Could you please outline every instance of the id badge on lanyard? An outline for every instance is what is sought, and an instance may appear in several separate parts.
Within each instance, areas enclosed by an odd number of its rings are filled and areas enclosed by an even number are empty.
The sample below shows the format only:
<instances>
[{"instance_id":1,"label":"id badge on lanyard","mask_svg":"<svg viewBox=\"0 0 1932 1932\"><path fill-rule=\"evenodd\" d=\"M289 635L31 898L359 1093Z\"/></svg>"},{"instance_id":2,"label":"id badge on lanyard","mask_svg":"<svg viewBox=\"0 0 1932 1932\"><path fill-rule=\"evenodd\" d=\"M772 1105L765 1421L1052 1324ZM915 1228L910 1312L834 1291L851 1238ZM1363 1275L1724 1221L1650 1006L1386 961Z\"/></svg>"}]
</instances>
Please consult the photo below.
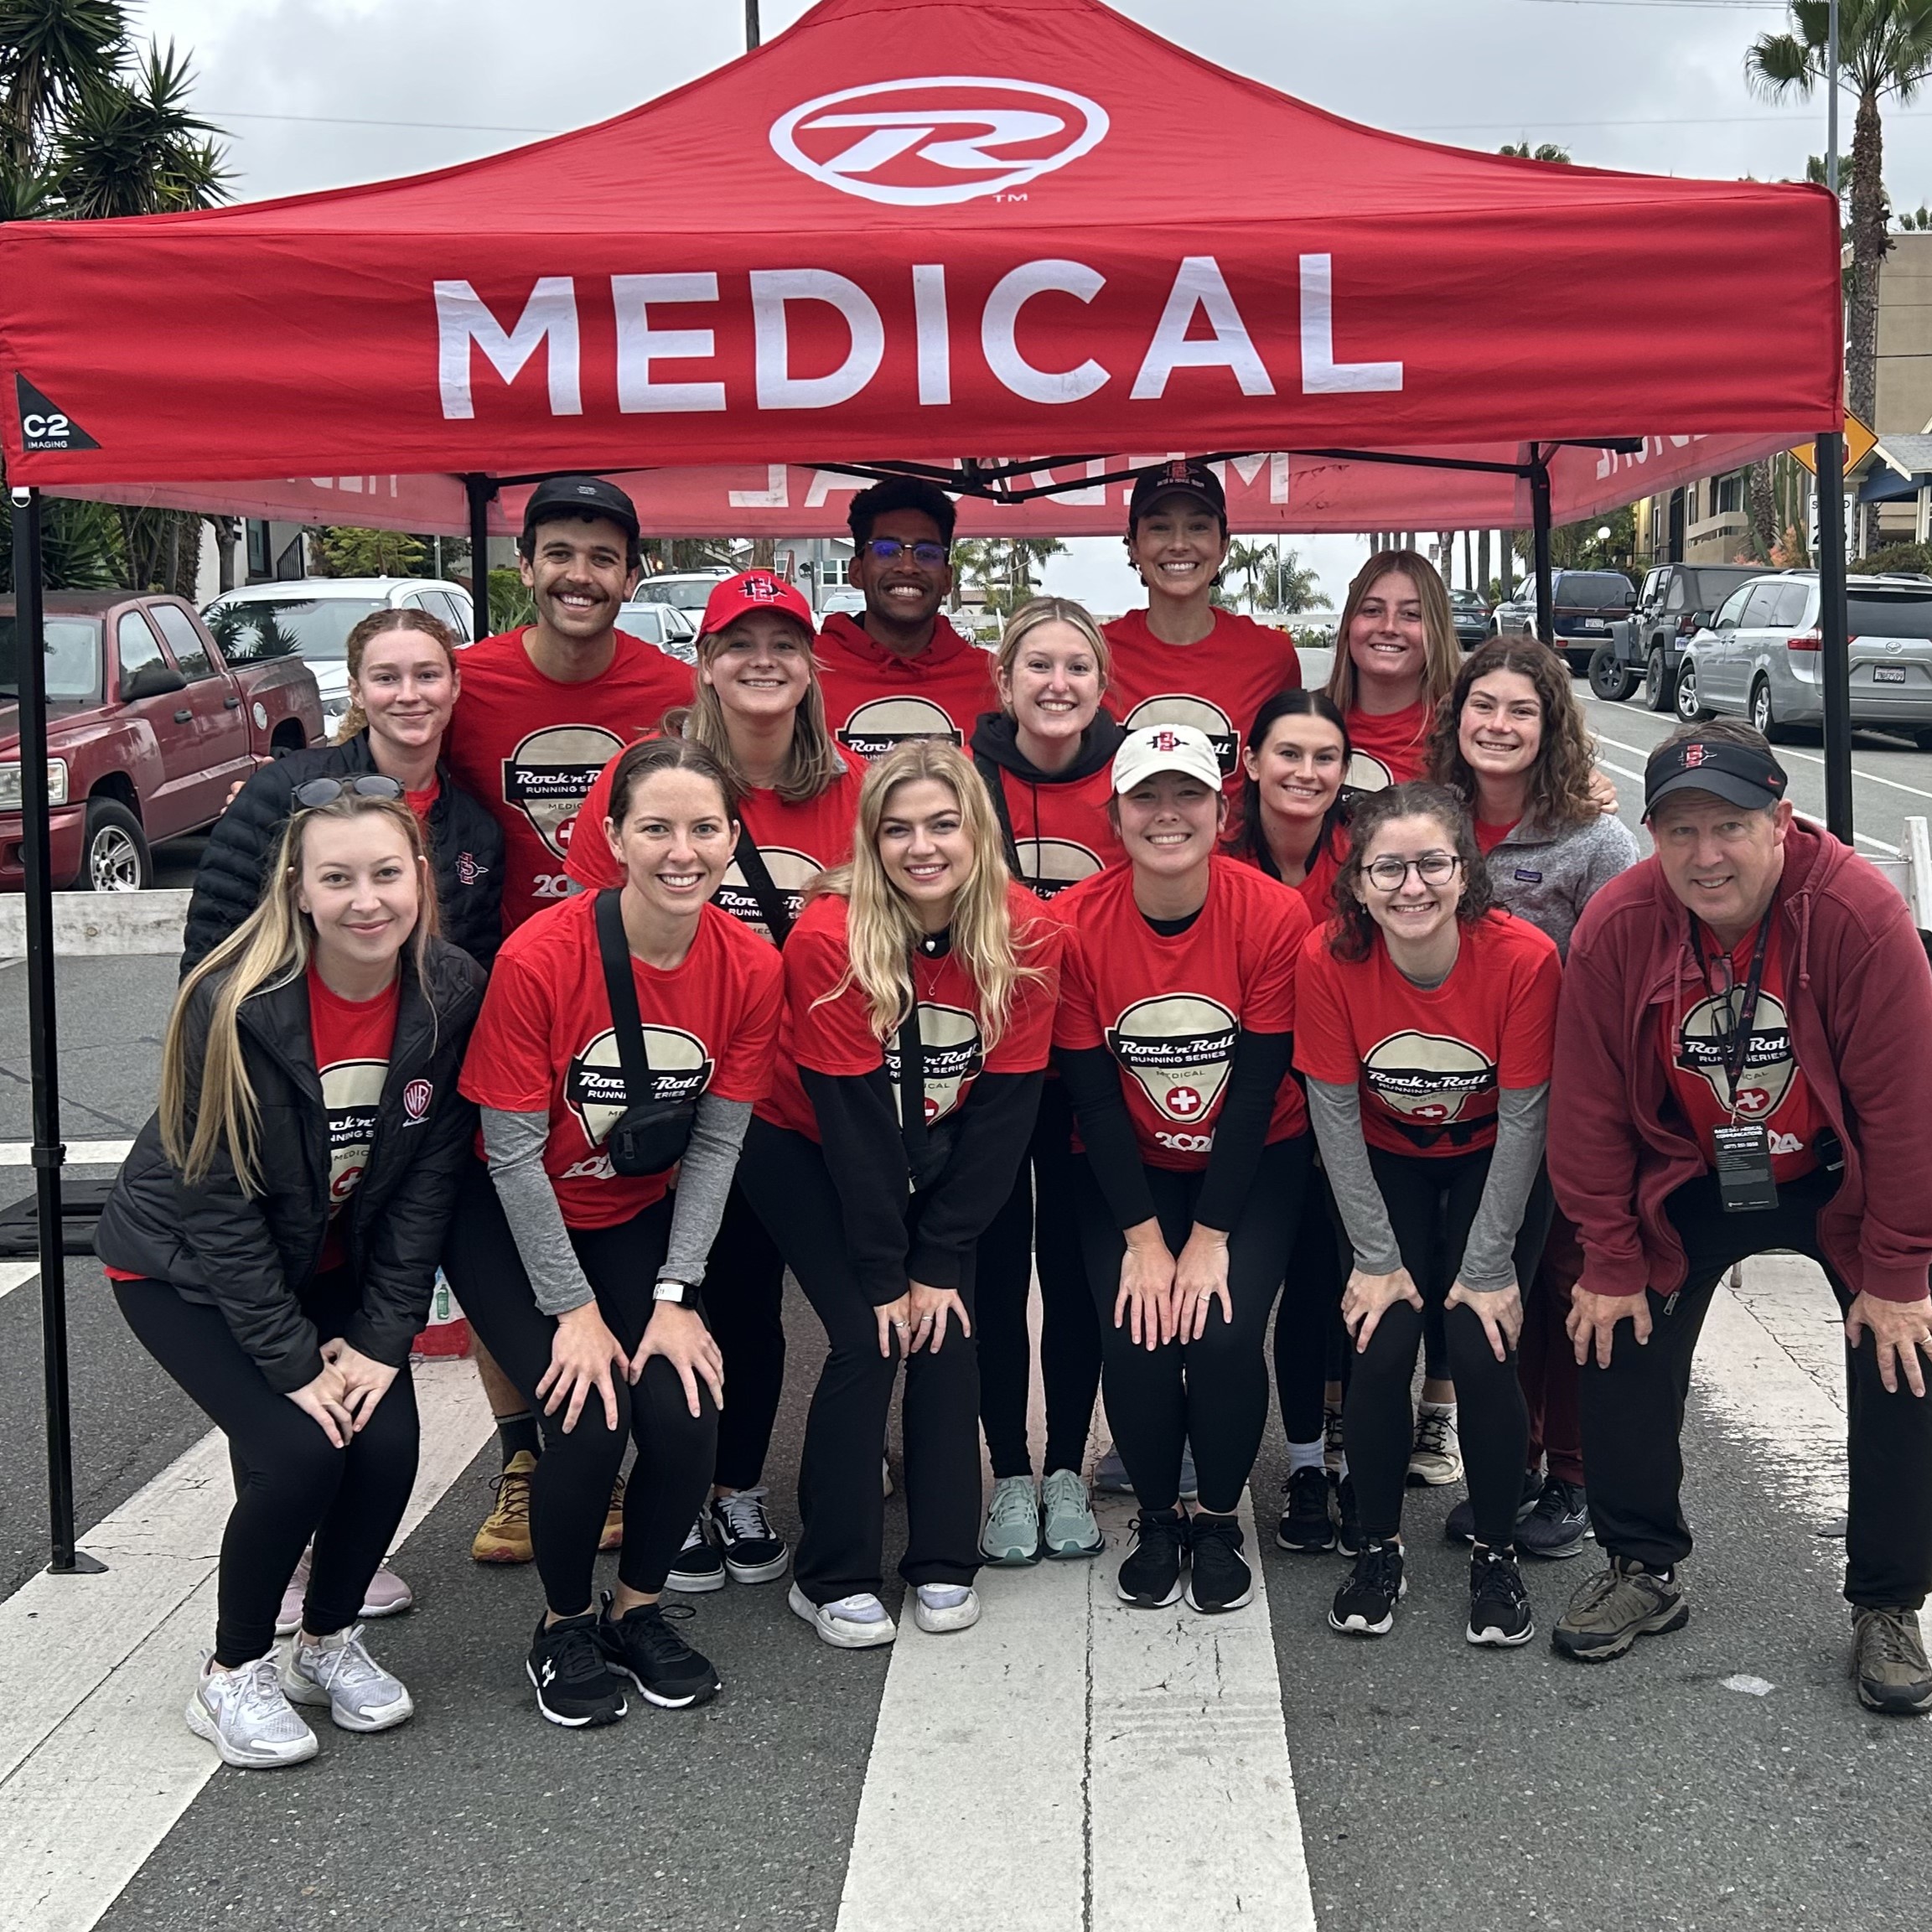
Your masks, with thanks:
<instances>
[{"instance_id":1,"label":"id badge on lanyard","mask_svg":"<svg viewBox=\"0 0 1932 1932\"><path fill-rule=\"evenodd\" d=\"M1732 1120L1712 1128L1714 1161L1722 1208L1729 1213L1774 1209L1779 1204L1768 1127L1763 1122L1743 1122L1738 1117L1738 1098L1762 985L1774 912L1768 910L1760 925L1740 1008L1733 1015L1729 954L1719 954L1712 964L1721 966L1724 982L1714 1013L1724 1016L1719 1031ZM1693 920L1693 939L1701 971L1709 986L1710 971L1704 963L1701 927Z\"/></svg>"}]
</instances>

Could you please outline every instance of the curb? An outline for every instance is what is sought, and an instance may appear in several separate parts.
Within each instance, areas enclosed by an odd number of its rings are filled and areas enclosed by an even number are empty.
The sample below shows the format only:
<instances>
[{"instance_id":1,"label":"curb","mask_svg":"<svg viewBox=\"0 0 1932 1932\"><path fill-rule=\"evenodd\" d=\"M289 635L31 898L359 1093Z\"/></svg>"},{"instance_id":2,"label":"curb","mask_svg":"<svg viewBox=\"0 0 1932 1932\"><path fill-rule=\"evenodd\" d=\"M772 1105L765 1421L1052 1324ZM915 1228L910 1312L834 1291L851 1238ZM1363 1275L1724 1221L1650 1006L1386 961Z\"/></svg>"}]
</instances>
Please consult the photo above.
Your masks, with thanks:
<instances>
[{"instance_id":1,"label":"curb","mask_svg":"<svg viewBox=\"0 0 1932 1932\"><path fill-rule=\"evenodd\" d=\"M53 897L55 956L179 956L190 893L184 888L122 893L57 893ZM0 957L16 958L26 955L25 900L19 893L0 894Z\"/></svg>"}]
</instances>

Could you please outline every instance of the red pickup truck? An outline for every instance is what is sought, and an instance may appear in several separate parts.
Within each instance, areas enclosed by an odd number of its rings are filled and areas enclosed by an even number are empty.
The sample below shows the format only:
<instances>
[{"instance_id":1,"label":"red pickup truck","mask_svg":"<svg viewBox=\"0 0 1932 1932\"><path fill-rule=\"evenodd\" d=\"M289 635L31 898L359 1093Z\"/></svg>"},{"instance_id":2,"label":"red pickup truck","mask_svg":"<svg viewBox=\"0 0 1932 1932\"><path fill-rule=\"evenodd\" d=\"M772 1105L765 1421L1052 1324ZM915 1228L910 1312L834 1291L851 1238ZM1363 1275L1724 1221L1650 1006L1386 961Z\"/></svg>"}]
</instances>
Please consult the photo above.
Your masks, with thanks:
<instances>
[{"instance_id":1,"label":"red pickup truck","mask_svg":"<svg viewBox=\"0 0 1932 1932\"><path fill-rule=\"evenodd\" d=\"M220 816L232 785L269 759L319 741L324 728L313 672L292 655L249 663L228 663L191 605L173 596L62 590L44 597L52 884L110 892L143 889L153 883L152 843L201 829ZM19 890L23 882L18 704L18 645L13 598L0 598L0 890Z\"/></svg>"}]
</instances>

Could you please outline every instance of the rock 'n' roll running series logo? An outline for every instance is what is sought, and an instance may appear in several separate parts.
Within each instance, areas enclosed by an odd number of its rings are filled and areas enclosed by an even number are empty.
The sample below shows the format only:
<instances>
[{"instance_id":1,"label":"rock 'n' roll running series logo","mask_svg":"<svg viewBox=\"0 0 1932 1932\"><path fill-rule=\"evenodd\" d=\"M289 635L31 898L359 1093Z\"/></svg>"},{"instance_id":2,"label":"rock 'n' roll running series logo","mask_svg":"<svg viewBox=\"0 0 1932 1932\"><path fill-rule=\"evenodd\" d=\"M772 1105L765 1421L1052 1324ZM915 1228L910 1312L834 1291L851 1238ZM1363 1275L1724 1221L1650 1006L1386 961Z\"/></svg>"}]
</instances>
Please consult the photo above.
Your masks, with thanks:
<instances>
[{"instance_id":1,"label":"rock 'n' roll running series logo","mask_svg":"<svg viewBox=\"0 0 1932 1932\"><path fill-rule=\"evenodd\" d=\"M624 741L609 730L584 724L547 727L525 736L503 761L502 777L504 801L521 811L547 847L560 860L567 857L571 832L582 803L606 763L624 748Z\"/></svg>"},{"instance_id":2,"label":"rock 'n' roll running series logo","mask_svg":"<svg viewBox=\"0 0 1932 1932\"><path fill-rule=\"evenodd\" d=\"M693 1100L707 1090L715 1067L701 1039L684 1030L646 1023L641 1028L648 1071L645 1092L634 1095L627 1092L614 1030L608 1028L594 1036L572 1058L565 1074L564 1098L590 1144L598 1147L629 1106L650 1103L676 1103Z\"/></svg>"},{"instance_id":3,"label":"rock 'n' roll running series logo","mask_svg":"<svg viewBox=\"0 0 1932 1932\"><path fill-rule=\"evenodd\" d=\"M1070 886L1103 869L1103 862L1097 854L1075 841L1057 838L1018 839L1014 845L1022 883L1043 899L1049 899Z\"/></svg>"},{"instance_id":4,"label":"rock 'n' roll running series logo","mask_svg":"<svg viewBox=\"0 0 1932 1932\"><path fill-rule=\"evenodd\" d=\"M339 1205L353 1192L366 1165L374 1137L388 1062L380 1059L351 1059L335 1062L319 1071L327 1122L330 1165L329 1194L332 1206Z\"/></svg>"},{"instance_id":5,"label":"rock 'n' roll running series logo","mask_svg":"<svg viewBox=\"0 0 1932 1932\"><path fill-rule=\"evenodd\" d=\"M802 907L805 889L823 868L815 859L792 848L760 846L759 851L772 883L791 919L795 920ZM757 898L734 857L713 897L715 904L768 940L772 938Z\"/></svg>"},{"instance_id":6,"label":"rock 'n' roll running series logo","mask_svg":"<svg viewBox=\"0 0 1932 1932\"><path fill-rule=\"evenodd\" d=\"M917 738L942 739L959 747L962 737L944 710L930 700L906 694L871 700L857 707L835 734L840 743L868 762L883 756L903 741Z\"/></svg>"},{"instance_id":7,"label":"rock 'n' roll running series logo","mask_svg":"<svg viewBox=\"0 0 1932 1932\"><path fill-rule=\"evenodd\" d=\"M1774 1113L1790 1091L1795 1070L1791 1051L1786 1009L1776 997L1761 989L1740 1075L1736 1105L1740 1119L1759 1121ZM1685 1016L1678 1033L1677 1065L1702 1077L1727 1111L1732 1105L1724 1065L1724 1050L1716 1018L1720 1005L1728 1002L1735 1027L1744 991L1740 987L1727 995L1712 995L1699 1001Z\"/></svg>"},{"instance_id":8,"label":"rock 'n' roll running series logo","mask_svg":"<svg viewBox=\"0 0 1932 1932\"><path fill-rule=\"evenodd\" d=\"M1460 1118L1469 1101L1494 1089L1497 1070L1494 1063L1468 1043L1450 1037L1404 1031L1389 1035L1370 1049L1363 1062L1365 1077L1371 1092L1391 1109L1423 1127L1442 1126Z\"/></svg>"},{"instance_id":9,"label":"rock 'n' roll running series logo","mask_svg":"<svg viewBox=\"0 0 1932 1932\"><path fill-rule=\"evenodd\" d=\"M1395 782L1391 769L1380 760L1365 752L1358 750L1353 753L1344 783L1350 789L1367 792L1378 791L1390 787Z\"/></svg>"},{"instance_id":10,"label":"rock 'n' roll running series logo","mask_svg":"<svg viewBox=\"0 0 1932 1932\"><path fill-rule=\"evenodd\" d=\"M1240 746L1239 734L1233 722L1218 707L1198 697L1183 692L1153 696L1136 707L1122 724L1127 732L1159 725L1186 725L1199 730L1209 738L1225 776L1235 770Z\"/></svg>"},{"instance_id":11,"label":"rock 'n' roll running series logo","mask_svg":"<svg viewBox=\"0 0 1932 1932\"><path fill-rule=\"evenodd\" d=\"M983 1068L983 1042L974 1014L963 1009L921 1002L917 1008L924 1074L924 1108L929 1127L952 1112L961 1104L965 1091ZM895 1033L884 1043L883 1059L896 1099L901 1092L901 1061Z\"/></svg>"},{"instance_id":12,"label":"rock 'n' roll running series logo","mask_svg":"<svg viewBox=\"0 0 1932 1932\"><path fill-rule=\"evenodd\" d=\"M1137 1002L1125 1008L1106 1035L1109 1049L1143 1091L1162 1119L1193 1128L1204 1121L1217 1105L1227 1080L1238 1028L1236 1017L1217 1000L1189 994L1171 994Z\"/></svg>"}]
</instances>

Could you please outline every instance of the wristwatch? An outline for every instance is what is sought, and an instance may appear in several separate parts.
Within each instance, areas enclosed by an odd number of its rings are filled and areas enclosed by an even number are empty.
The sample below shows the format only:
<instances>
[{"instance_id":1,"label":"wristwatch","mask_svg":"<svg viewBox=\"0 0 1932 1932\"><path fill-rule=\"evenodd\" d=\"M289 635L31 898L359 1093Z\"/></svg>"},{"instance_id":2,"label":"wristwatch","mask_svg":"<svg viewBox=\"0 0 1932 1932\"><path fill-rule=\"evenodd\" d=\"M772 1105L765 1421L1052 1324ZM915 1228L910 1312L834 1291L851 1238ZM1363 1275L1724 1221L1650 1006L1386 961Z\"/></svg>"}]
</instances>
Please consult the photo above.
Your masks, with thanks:
<instances>
[{"instance_id":1,"label":"wristwatch","mask_svg":"<svg viewBox=\"0 0 1932 1932\"><path fill-rule=\"evenodd\" d=\"M665 1277L656 1282L653 1292L653 1302L668 1303L687 1307L696 1299L697 1292L693 1285L673 1277Z\"/></svg>"}]
</instances>

